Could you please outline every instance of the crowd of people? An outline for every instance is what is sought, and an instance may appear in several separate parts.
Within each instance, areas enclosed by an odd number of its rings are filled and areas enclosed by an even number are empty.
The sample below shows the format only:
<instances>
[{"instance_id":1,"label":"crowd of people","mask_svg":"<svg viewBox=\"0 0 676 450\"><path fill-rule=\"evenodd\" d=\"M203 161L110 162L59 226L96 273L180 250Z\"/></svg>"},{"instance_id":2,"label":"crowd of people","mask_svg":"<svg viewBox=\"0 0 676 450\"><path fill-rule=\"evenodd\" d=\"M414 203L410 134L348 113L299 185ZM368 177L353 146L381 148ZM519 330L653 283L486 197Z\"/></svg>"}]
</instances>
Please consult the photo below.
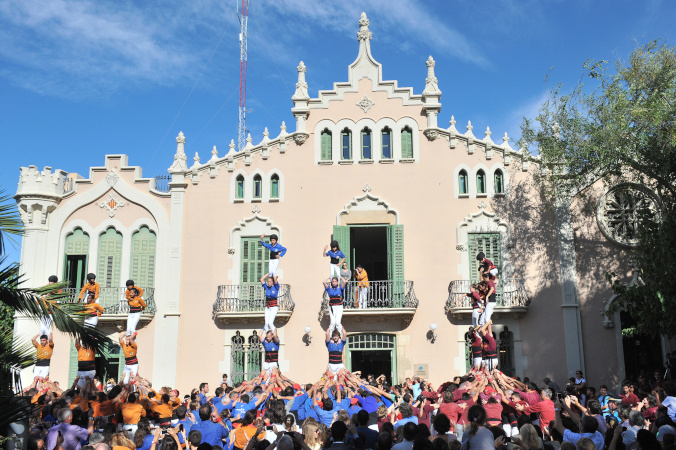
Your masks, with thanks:
<instances>
[{"instance_id":1,"label":"crowd of people","mask_svg":"<svg viewBox=\"0 0 676 450\"><path fill-rule=\"evenodd\" d=\"M212 394L206 381L182 397L173 387L155 387L138 373L136 326L143 307L142 290L129 279L126 296L129 306L128 329L117 338L125 357L125 370L120 380L101 380L96 377L94 351L74 341L78 352L78 372L73 384L65 388L49 378L49 364L54 346L49 319L42 323L40 333L33 338L38 360L33 384L24 391L33 404L27 450L346 450L560 450L674 450L676 433L676 382L655 371L652 381L642 374L637 381L624 381L621 394L612 394L604 384L594 389L579 371L562 389L547 377L540 383L508 376L499 370L490 314L495 303L497 269L482 253L477 256L482 282L473 286L469 294L476 308L471 332L473 363L470 372L437 386L420 377L407 378L397 385L388 384L386 377L347 371L342 359L348 333L341 323L342 309L341 298L345 284L340 267L343 256L335 241L322 253L331 258L331 278L324 283L330 299L331 322L326 331L327 369L319 381L301 386L279 371L278 357L280 342L274 323L279 289L277 271L279 260L286 251L272 235L270 245L260 240L271 253L269 273L261 279L266 295L265 325L257 334L266 354L260 375L231 386L226 375ZM91 273L79 297L87 300L86 325L95 327L102 308L96 302L99 289Z\"/></svg>"}]
</instances>

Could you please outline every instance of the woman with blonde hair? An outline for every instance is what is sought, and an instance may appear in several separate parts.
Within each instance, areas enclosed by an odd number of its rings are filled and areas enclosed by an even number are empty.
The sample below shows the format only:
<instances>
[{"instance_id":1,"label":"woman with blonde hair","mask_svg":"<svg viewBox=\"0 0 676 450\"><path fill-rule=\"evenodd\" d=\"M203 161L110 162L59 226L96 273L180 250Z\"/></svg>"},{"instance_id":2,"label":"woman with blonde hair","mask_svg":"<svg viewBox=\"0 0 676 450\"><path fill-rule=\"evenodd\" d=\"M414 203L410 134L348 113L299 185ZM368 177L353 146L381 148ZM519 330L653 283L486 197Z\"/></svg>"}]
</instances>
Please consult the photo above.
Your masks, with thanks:
<instances>
[{"instance_id":1,"label":"woman with blonde hair","mask_svg":"<svg viewBox=\"0 0 676 450\"><path fill-rule=\"evenodd\" d=\"M520 439L513 437L513 443L527 450L532 449L543 449L544 447L543 443L536 431L533 425L529 424L525 424L519 429Z\"/></svg>"},{"instance_id":2,"label":"woman with blonde hair","mask_svg":"<svg viewBox=\"0 0 676 450\"><path fill-rule=\"evenodd\" d=\"M326 448L330 446L331 442L330 441L330 431L328 427L323 423L319 422L321 423L318 423L318 438L322 448Z\"/></svg>"},{"instance_id":3,"label":"woman with blonde hair","mask_svg":"<svg viewBox=\"0 0 676 450\"><path fill-rule=\"evenodd\" d=\"M304 438L305 442L311 450L320 450L322 447L322 441L320 440L318 423L313 420L306 419L303 423L302 427L302 431Z\"/></svg>"},{"instance_id":4,"label":"woman with blonde hair","mask_svg":"<svg viewBox=\"0 0 676 450\"><path fill-rule=\"evenodd\" d=\"M111 448L115 448L115 447L127 449L132 450L136 450L136 446L133 441L126 436L122 431L113 435L111 439Z\"/></svg>"}]
</instances>

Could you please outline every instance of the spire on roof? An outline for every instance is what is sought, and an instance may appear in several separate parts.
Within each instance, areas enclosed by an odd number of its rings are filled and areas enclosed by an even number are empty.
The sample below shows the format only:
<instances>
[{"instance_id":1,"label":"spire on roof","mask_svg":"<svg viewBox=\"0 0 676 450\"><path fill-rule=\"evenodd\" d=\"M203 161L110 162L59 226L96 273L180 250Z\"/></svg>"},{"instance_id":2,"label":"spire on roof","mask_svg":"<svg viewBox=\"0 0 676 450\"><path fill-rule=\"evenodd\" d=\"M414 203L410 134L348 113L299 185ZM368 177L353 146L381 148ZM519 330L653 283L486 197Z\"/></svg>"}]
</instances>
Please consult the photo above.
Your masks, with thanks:
<instances>
[{"instance_id":1,"label":"spire on roof","mask_svg":"<svg viewBox=\"0 0 676 450\"><path fill-rule=\"evenodd\" d=\"M360 17L359 24L360 28L358 32L358 41L360 42L372 39L372 34L368 28L370 23L367 17L365 12L362 12Z\"/></svg>"}]
</instances>

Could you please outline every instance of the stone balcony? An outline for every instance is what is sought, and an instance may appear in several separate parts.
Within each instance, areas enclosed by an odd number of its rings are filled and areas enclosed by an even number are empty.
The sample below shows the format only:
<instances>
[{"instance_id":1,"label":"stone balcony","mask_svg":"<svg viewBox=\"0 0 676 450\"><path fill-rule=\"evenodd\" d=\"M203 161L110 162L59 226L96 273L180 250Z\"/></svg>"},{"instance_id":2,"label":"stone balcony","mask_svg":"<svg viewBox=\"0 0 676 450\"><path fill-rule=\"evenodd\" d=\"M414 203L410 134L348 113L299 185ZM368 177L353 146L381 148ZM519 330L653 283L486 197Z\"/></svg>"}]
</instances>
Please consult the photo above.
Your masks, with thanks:
<instances>
[{"instance_id":1,"label":"stone balcony","mask_svg":"<svg viewBox=\"0 0 676 450\"><path fill-rule=\"evenodd\" d=\"M343 318L352 318L356 322L368 320L385 321L391 318L400 318L404 326L410 324L419 304L413 288L413 281L399 280L384 280L382 281L368 281L366 305L359 305L359 282L351 281L347 283L343 296ZM329 296L325 290L318 318L320 322L324 316L329 317Z\"/></svg>"},{"instance_id":2,"label":"stone balcony","mask_svg":"<svg viewBox=\"0 0 676 450\"><path fill-rule=\"evenodd\" d=\"M498 278L499 283L496 304L493 314L493 318L521 318L526 314L530 301L523 279L502 279ZM463 319L471 318L472 311L471 300L467 295L470 291L471 280L455 280L451 282L449 294L445 307L445 312L459 319Z\"/></svg>"},{"instance_id":3,"label":"stone balcony","mask_svg":"<svg viewBox=\"0 0 676 450\"><path fill-rule=\"evenodd\" d=\"M264 312L266 303L264 289L260 283L229 285L222 285L218 287L217 298L213 305L212 319L218 320L225 324L236 323L264 322ZM286 323L292 315L295 305L291 297L290 285L281 283L278 298L278 304L279 308L275 322Z\"/></svg>"},{"instance_id":4,"label":"stone balcony","mask_svg":"<svg viewBox=\"0 0 676 450\"><path fill-rule=\"evenodd\" d=\"M125 295L126 287L101 287L98 302L105 309L99 318L99 324L103 325L107 324L116 326L119 330L126 329L126 323L129 310L129 306ZM144 325L152 321L156 312L156 306L154 300L154 288L148 288L142 287L144 291L142 297L147 306L141 313L139 326ZM64 293L68 294L69 301L74 302L82 302L83 300L78 300L79 290L71 288L63 289Z\"/></svg>"}]
</instances>

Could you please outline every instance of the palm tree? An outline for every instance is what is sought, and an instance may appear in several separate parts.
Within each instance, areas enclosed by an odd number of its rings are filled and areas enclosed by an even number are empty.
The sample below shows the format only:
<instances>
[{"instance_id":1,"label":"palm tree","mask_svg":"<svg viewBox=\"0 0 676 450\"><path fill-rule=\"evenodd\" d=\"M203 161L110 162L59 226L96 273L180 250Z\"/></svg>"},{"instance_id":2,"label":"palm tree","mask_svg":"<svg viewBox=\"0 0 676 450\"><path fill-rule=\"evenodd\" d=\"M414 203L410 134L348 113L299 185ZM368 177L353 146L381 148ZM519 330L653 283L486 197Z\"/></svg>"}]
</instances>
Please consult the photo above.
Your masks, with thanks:
<instances>
[{"instance_id":1,"label":"palm tree","mask_svg":"<svg viewBox=\"0 0 676 450\"><path fill-rule=\"evenodd\" d=\"M0 307L13 309L17 313L37 322L51 314L56 330L67 334L96 349L100 348L108 339L97 329L84 326L84 303L57 303L61 299L66 300L66 294L54 294L54 291L65 287L64 283L35 288L20 287L23 280L20 267L17 263L7 264L4 250L9 238L22 235L23 227L17 208L11 196L5 194L4 190L0 189ZM35 364L36 352L30 341L26 337L14 335L13 330L7 323L0 323L0 430L4 430L8 423L26 419L28 412L27 404L13 390L13 378L20 370ZM54 302L43 301L46 295Z\"/></svg>"}]
</instances>

